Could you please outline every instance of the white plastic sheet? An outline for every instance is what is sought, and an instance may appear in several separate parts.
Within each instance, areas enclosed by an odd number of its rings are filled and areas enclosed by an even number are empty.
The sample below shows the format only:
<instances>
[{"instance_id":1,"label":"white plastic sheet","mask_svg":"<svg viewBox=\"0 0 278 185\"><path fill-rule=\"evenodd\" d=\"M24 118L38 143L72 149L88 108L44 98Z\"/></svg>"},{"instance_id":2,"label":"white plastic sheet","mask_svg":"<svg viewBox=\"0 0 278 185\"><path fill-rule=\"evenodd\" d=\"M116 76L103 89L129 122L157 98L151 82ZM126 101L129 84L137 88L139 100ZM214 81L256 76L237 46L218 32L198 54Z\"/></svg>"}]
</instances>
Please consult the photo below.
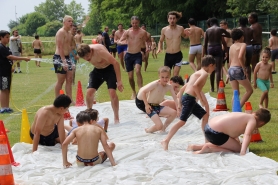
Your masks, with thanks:
<instances>
[{"instance_id":1,"label":"white plastic sheet","mask_svg":"<svg viewBox=\"0 0 278 185\"><path fill-rule=\"evenodd\" d=\"M204 143L204 137L201 130L201 123L196 117L191 116L185 126L180 129L172 139L169 145L169 151L164 151L161 146L160 142L165 138L167 133L161 134L146 134L143 129L153 125L152 121L143 114L135 105L134 101L120 101L120 124L116 125L113 124L113 113L110 102L93 105L100 113L100 117L107 117L111 120L108 130L109 139L116 144L116 148L113 154L118 166L112 167L109 160L100 165L92 167L77 167L75 158L77 146L69 145L68 158L73 164L72 168L63 169L61 149L59 144L53 147L48 147L40 146L37 152L32 153L32 145L23 143L17 143L12 148L15 160L20 163L20 167L13 167L13 172L16 183L24 185L45 185L108 184L133 185L170 184L190 184L194 185L199 184L256 184L260 185L265 184L278 184L278 176L275 174L278 169L278 163L266 157L260 157L251 152L243 156L232 153L215 153L198 155L185 151L188 145L194 143ZM71 107L70 111L72 115L76 115L80 110L84 110L86 107ZM207 97L212 110L215 106L216 100L207 94ZM228 112L211 112L210 117L221 114L225 114ZM177 121L175 120L166 131ZM99 150L103 150L100 145Z\"/></svg>"}]
</instances>

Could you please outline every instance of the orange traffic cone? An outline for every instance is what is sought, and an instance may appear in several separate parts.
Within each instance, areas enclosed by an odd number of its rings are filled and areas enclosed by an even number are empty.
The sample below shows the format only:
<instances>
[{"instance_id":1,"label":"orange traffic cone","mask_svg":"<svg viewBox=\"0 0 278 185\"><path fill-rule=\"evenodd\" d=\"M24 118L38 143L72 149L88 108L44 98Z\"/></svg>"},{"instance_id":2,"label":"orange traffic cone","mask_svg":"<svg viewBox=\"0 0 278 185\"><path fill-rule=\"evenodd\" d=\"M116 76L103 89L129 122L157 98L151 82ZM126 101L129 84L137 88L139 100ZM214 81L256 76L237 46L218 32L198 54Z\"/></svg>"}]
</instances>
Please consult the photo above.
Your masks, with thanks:
<instances>
[{"instance_id":1,"label":"orange traffic cone","mask_svg":"<svg viewBox=\"0 0 278 185\"><path fill-rule=\"evenodd\" d=\"M217 101L216 108L212 111L225 111L230 110L227 107L226 102L224 90L224 82L221 80L219 83L219 87L218 92Z\"/></svg>"},{"instance_id":2,"label":"orange traffic cone","mask_svg":"<svg viewBox=\"0 0 278 185\"><path fill-rule=\"evenodd\" d=\"M260 134L258 128L255 128L252 134L250 142L262 142L262 139ZM245 111L246 113L250 113L251 115L252 111L252 106L250 102L245 102Z\"/></svg>"},{"instance_id":3,"label":"orange traffic cone","mask_svg":"<svg viewBox=\"0 0 278 185\"><path fill-rule=\"evenodd\" d=\"M8 142L6 137L4 136L6 135L0 135L0 184L7 185L15 185L12 170L11 163L9 155L9 152L7 144Z\"/></svg>"},{"instance_id":4,"label":"orange traffic cone","mask_svg":"<svg viewBox=\"0 0 278 185\"><path fill-rule=\"evenodd\" d=\"M61 89L59 93L61 96L61 94L65 94L63 90Z\"/></svg>"},{"instance_id":5,"label":"orange traffic cone","mask_svg":"<svg viewBox=\"0 0 278 185\"><path fill-rule=\"evenodd\" d=\"M11 149L10 144L8 141L8 139L5 129L4 124L2 120L0 120L0 135L4 135L7 141L7 144L10 157L11 164L14 166L16 166L20 165L19 163L15 162ZM1 149L0 147L0 151L1 153ZM1 175L1 170L0 173ZM0 184L1 185L1 182Z\"/></svg>"},{"instance_id":6,"label":"orange traffic cone","mask_svg":"<svg viewBox=\"0 0 278 185\"><path fill-rule=\"evenodd\" d=\"M66 120L69 120L73 118L70 114L69 110L68 113L67 111L64 115L64 119ZM64 94L64 92L61 88L60 92L60 96L62 94Z\"/></svg>"},{"instance_id":7,"label":"orange traffic cone","mask_svg":"<svg viewBox=\"0 0 278 185\"><path fill-rule=\"evenodd\" d=\"M75 106L85 106L83 94L81 83L82 82L78 81L77 92L76 98L76 102Z\"/></svg>"},{"instance_id":8,"label":"orange traffic cone","mask_svg":"<svg viewBox=\"0 0 278 185\"><path fill-rule=\"evenodd\" d=\"M188 74L185 74L184 77L184 83L187 83L188 78Z\"/></svg>"}]
</instances>

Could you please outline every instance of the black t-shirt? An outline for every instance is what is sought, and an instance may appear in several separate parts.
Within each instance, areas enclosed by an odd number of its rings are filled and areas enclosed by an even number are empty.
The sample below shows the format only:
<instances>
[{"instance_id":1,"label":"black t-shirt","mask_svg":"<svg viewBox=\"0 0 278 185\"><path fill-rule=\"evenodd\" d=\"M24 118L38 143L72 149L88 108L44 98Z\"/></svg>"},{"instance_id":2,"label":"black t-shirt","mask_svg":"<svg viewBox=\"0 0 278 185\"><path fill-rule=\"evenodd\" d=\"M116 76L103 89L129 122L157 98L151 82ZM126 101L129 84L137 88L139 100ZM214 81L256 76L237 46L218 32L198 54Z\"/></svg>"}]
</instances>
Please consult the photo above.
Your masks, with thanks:
<instances>
[{"instance_id":1,"label":"black t-shirt","mask_svg":"<svg viewBox=\"0 0 278 185\"><path fill-rule=\"evenodd\" d=\"M11 75L11 71L13 62L8 59L7 56L12 55L11 51L10 51L9 47L4 46L1 42L0 44L0 76L7 76Z\"/></svg>"},{"instance_id":2,"label":"black t-shirt","mask_svg":"<svg viewBox=\"0 0 278 185\"><path fill-rule=\"evenodd\" d=\"M107 32L103 32L102 35L104 37L104 41L107 48L108 47L111 45L109 36Z\"/></svg>"}]
</instances>

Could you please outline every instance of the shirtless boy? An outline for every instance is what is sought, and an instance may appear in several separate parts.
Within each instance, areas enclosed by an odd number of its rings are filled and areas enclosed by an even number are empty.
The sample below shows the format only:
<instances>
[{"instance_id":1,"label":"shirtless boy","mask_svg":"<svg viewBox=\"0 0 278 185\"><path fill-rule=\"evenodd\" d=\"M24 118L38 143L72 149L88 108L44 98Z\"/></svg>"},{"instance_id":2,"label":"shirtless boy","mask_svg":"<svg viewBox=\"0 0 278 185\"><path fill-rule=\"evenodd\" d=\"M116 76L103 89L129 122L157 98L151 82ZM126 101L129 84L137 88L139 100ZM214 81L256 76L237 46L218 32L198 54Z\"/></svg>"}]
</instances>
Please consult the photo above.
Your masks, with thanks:
<instances>
[{"instance_id":1,"label":"shirtless boy","mask_svg":"<svg viewBox=\"0 0 278 185\"><path fill-rule=\"evenodd\" d=\"M53 57L53 61L56 75L57 75L57 82L55 86L55 97L59 96L59 91L61 90L64 83L66 80L65 89L66 93L72 100L72 86L73 70L73 66L71 61L69 55L72 50L71 45L72 39L72 35L70 32L71 28L73 24L73 20L71 16L66 15L63 20L63 26L56 34L55 39L56 45L56 49L55 53Z\"/></svg>"},{"instance_id":2,"label":"shirtless boy","mask_svg":"<svg viewBox=\"0 0 278 185\"><path fill-rule=\"evenodd\" d=\"M252 25L249 27L253 29L253 39L252 43L253 47L253 54L251 63L252 65L252 73L254 70L256 65L259 61L260 57L260 53L262 49L262 27L258 22L258 15L254 12L253 12L249 14L248 19L249 23Z\"/></svg>"},{"instance_id":3,"label":"shirtless boy","mask_svg":"<svg viewBox=\"0 0 278 185\"><path fill-rule=\"evenodd\" d=\"M138 89L140 89L143 85L143 81L141 72L142 60L141 47L148 39L148 37L147 32L139 27L140 21L138 17L136 16L132 16L131 19L131 23L132 27L124 32L124 33L121 38L118 42L122 44L127 42L128 45L127 52L125 56L125 62L126 70L128 73L129 82L132 89L132 94L131 99L135 99L136 95L134 76L134 67L136 72Z\"/></svg>"},{"instance_id":4,"label":"shirtless boy","mask_svg":"<svg viewBox=\"0 0 278 185\"><path fill-rule=\"evenodd\" d=\"M89 77L89 81L86 96L86 100L87 108L92 108L95 94L98 89L102 84L105 80L108 89L111 101L112 108L114 113L114 123L119 123L119 102L118 97L116 91L117 87L120 92L124 91L121 79L120 65L115 59L108 51L104 45L98 44L93 44L89 45L85 44L82 44L78 47L77 52L79 56L93 65L94 67L93 71L90 72Z\"/></svg>"},{"instance_id":5,"label":"shirtless boy","mask_svg":"<svg viewBox=\"0 0 278 185\"><path fill-rule=\"evenodd\" d=\"M37 112L35 116L34 121L31 127L30 132L30 136L33 140L33 152L37 150L38 146L38 144L48 146L53 146L57 143L61 143L65 140L64 121L64 113L66 113L71 103L71 100L69 96L62 94L64 95L59 95L54 101L53 105L50 105L40 108Z\"/></svg>"},{"instance_id":6,"label":"shirtless boy","mask_svg":"<svg viewBox=\"0 0 278 185\"><path fill-rule=\"evenodd\" d=\"M145 62L144 71L146 72L147 67L148 65L149 53L151 50L151 35L150 33L146 31L146 26L147 25L143 24L141 25L141 29L145 30L147 33L147 38L146 42L142 44L141 48L142 56L142 61Z\"/></svg>"},{"instance_id":7,"label":"shirtless boy","mask_svg":"<svg viewBox=\"0 0 278 185\"><path fill-rule=\"evenodd\" d=\"M249 80L251 80L251 64L253 53L253 48L252 44L253 36L253 29L249 27L247 27L248 21L247 17L240 17L239 19L239 23L240 27L237 27L242 30L244 35L244 42L246 45L246 55L245 66L247 69L247 75Z\"/></svg>"},{"instance_id":8,"label":"shirtless boy","mask_svg":"<svg viewBox=\"0 0 278 185\"><path fill-rule=\"evenodd\" d=\"M33 49L34 47L34 52L35 58L42 58L42 56L41 52L43 51L43 47L42 43L39 39L39 35L37 35L36 34L35 39L32 44ZM40 67L40 61L35 61L36 66Z\"/></svg>"},{"instance_id":9,"label":"shirtless boy","mask_svg":"<svg viewBox=\"0 0 278 185\"><path fill-rule=\"evenodd\" d=\"M102 34L102 33L100 30L98 33L97 39L96 37L97 43L104 45L104 40Z\"/></svg>"},{"instance_id":10,"label":"shirtless boy","mask_svg":"<svg viewBox=\"0 0 278 185\"><path fill-rule=\"evenodd\" d=\"M225 29L218 27L218 21L216 18L212 18L211 17L210 22L211 27L206 30L204 46L203 55L208 55L206 54L212 55L215 59L216 63L216 67L215 72L214 72L210 75L211 91L214 92L214 83L215 73L216 75L216 80L217 90L218 92L219 83L221 79L221 74L223 58L222 44L224 48L226 54L228 52L226 43L224 39L222 41L222 37L230 37L230 33L225 30Z\"/></svg>"},{"instance_id":11,"label":"shirtless boy","mask_svg":"<svg viewBox=\"0 0 278 185\"><path fill-rule=\"evenodd\" d=\"M247 78L246 72L245 61L246 45L247 44L243 43L244 39L243 32L241 29L233 29L231 35L234 42L234 44L230 47L230 51L229 53L230 57L229 59L230 67L228 71L231 86L232 86L233 91L236 90L239 92L239 84L243 86L245 88L246 92L242 97L240 103L241 107L242 107L252 94L253 90L250 82Z\"/></svg>"},{"instance_id":12,"label":"shirtless boy","mask_svg":"<svg viewBox=\"0 0 278 185\"><path fill-rule=\"evenodd\" d=\"M270 35L271 33L271 38L269 40L269 46L271 50L271 54L272 70L272 74L276 74L277 73L275 69L275 60L278 59L278 37L275 35L277 35L277 31L276 29L272 29Z\"/></svg>"},{"instance_id":13,"label":"shirtless boy","mask_svg":"<svg viewBox=\"0 0 278 185\"><path fill-rule=\"evenodd\" d=\"M135 102L137 107L148 115L154 123L155 125L151 126L150 128L146 128L145 131L148 133L152 133L160 130L165 131L165 130L170 123L179 115L179 108L175 110L169 107L159 105L164 99L164 95L168 92L170 91L173 98L177 107L178 103L177 100L176 95L172 86L168 83L170 76L170 68L166 66L164 66L159 68L158 73L159 71L159 80L154 80L156 81L151 82L140 89L136 98ZM162 122L159 117L159 116L167 118L164 124Z\"/></svg>"},{"instance_id":14,"label":"shirtless boy","mask_svg":"<svg viewBox=\"0 0 278 185\"><path fill-rule=\"evenodd\" d=\"M62 145L63 166L67 168L71 166L72 164L68 162L67 157L67 151L69 143L76 137L78 147L77 152L76 158L76 162L78 166L95 166L96 164L100 164L104 162L108 157L110 161L112 166L115 166L116 164L113 157L112 152L115 148L115 144L111 142L108 146L106 134L103 129L90 124L91 118L87 112L81 111L76 117L79 127L73 130L69 136L65 140ZM105 151L99 152L98 154L98 144L100 140ZM97 113L95 113L94 122L96 122L97 118Z\"/></svg>"},{"instance_id":15,"label":"shirtless boy","mask_svg":"<svg viewBox=\"0 0 278 185\"><path fill-rule=\"evenodd\" d=\"M168 66L170 69L174 68L173 76L179 76L179 73L182 63L183 54L182 54L180 46L181 44L181 37L185 37L184 29L183 27L176 24L178 20L183 16L180 12L172 11L170 12L169 12L167 16L169 24L169 25L163 28L162 27L160 39L158 45L157 54L161 51L164 40L166 41L166 45L167 45L165 57L164 62L164 66Z\"/></svg>"},{"instance_id":16,"label":"shirtless boy","mask_svg":"<svg viewBox=\"0 0 278 185\"><path fill-rule=\"evenodd\" d=\"M82 40L82 35L81 30L78 29L76 35L75 34L74 39L76 44L76 48L77 47L84 42Z\"/></svg>"},{"instance_id":17,"label":"shirtless boy","mask_svg":"<svg viewBox=\"0 0 278 185\"><path fill-rule=\"evenodd\" d=\"M169 84L172 85L173 88L176 95L178 96L178 94L180 90L180 86L184 86L184 82L182 78L180 77L182 76L174 76L172 77L171 78ZM162 106L167 106L175 110L178 110L175 108L177 108L174 100L165 100L159 104ZM178 101L179 103L179 100Z\"/></svg>"},{"instance_id":18,"label":"shirtless boy","mask_svg":"<svg viewBox=\"0 0 278 185\"><path fill-rule=\"evenodd\" d=\"M204 31L200 28L196 26L196 21L192 18L191 17L188 21L188 24L190 28L185 29L185 33L187 37L188 35L190 42L189 57L189 61L191 68L195 71L200 70L201 68L201 61L202 49L201 38L205 37L204 36ZM197 64L197 69L196 66L194 63L195 58L196 58Z\"/></svg>"},{"instance_id":19,"label":"shirtless boy","mask_svg":"<svg viewBox=\"0 0 278 185\"><path fill-rule=\"evenodd\" d=\"M261 108L252 114L243 113L239 112L234 112L222 115L217 116L209 120L204 129L206 139L210 142L200 145L190 145L187 150L193 150L197 154L217 152L231 152L240 153L240 155L245 155L250 142L251 136L254 129L259 128L263 126L270 121L271 117L270 112L266 109ZM242 134L244 134L242 144L239 143L238 137Z\"/></svg>"},{"instance_id":20,"label":"shirtless boy","mask_svg":"<svg viewBox=\"0 0 278 185\"><path fill-rule=\"evenodd\" d=\"M120 22L120 24L118 24L118 30L115 32L114 41L117 45L117 48L118 56L120 60L121 65L123 70L125 70L124 57L126 53L127 49L127 44L126 40L118 43L118 42L121 38L125 31L123 28L123 26Z\"/></svg>"},{"instance_id":21,"label":"shirtless boy","mask_svg":"<svg viewBox=\"0 0 278 185\"><path fill-rule=\"evenodd\" d=\"M178 109L176 110L181 110L181 114L180 119L170 130L167 136L161 143L164 150L168 150L168 145L171 139L178 130L184 125L191 114L195 115L197 117L202 120L202 130L208 121L209 113L209 106L206 98L202 90L206 82L208 75L215 70L215 60L212 56L208 55L202 59L202 68L191 75L189 80L187 84L180 90L178 98L180 100L182 100L178 102ZM196 98L198 98L203 106L205 107L205 111L196 101Z\"/></svg>"}]
</instances>

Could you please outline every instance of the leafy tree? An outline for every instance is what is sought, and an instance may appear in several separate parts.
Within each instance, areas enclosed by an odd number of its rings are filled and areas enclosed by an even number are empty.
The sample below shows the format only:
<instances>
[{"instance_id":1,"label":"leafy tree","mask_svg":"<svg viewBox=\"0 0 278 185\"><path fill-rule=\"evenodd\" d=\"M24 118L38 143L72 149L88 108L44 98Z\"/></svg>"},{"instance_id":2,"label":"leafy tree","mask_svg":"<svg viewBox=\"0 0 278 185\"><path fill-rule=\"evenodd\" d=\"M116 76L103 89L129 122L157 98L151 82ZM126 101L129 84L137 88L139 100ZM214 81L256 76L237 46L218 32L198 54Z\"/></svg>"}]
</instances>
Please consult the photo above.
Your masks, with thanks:
<instances>
[{"instance_id":1,"label":"leafy tree","mask_svg":"<svg viewBox=\"0 0 278 185\"><path fill-rule=\"evenodd\" d=\"M38 28L37 29L37 34L41 36L55 36L57 31L64 25L59 21L51 21L53 22L49 22L42 26Z\"/></svg>"},{"instance_id":2,"label":"leafy tree","mask_svg":"<svg viewBox=\"0 0 278 185\"><path fill-rule=\"evenodd\" d=\"M71 4L66 5L67 13L68 15L72 16L75 23L77 24L81 24L85 15L84 9L81 4L77 4L75 0L73 0L69 3Z\"/></svg>"},{"instance_id":3,"label":"leafy tree","mask_svg":"<svg viewBox=\"0 0 278 185\"><path fill-rule=\"evenodd\" d=\"M39 4L39 6L36 6L34 7L35 11L40 13L46 16L49 21L52 21L57 20L62 21L62 20L65 15L67 11L66 10L66 6L64 2L64 0L47 0L43 3Z\"/></svg>"},{"instance_id":4,"label":"leafy tree","mask_svg":"<svg viewBox=\"0 0 278 185\"><path fill-rule=\"evenodd\" d=\"M259 14L265 13L263 14L265 14L268 12L265 6L266 5L261 3L264 1L260 0L243 0L245 1L239 0L227 0L227 4L229 8L228 7L227 12L231 13L233 17L247 16L250 12L255 12ZM268 1L270 0L266 0Z\"/></svg>"},{"instance_id":5,"label":"leafy tree","mask_svg":"<svg viewBox=\"0 0 278 185\"><path fill-rule=\"evenodd\" d=\"M26 27L26 31L27 35L32 35L36 32L37 28L46 24L47 22L47 18L43 15L37 12L33 12L35 13L31 13L28 17L25 24L24 24Z\"/></svg>"},{"instance_id":6,"label":"leafy tree","mask_svg":"<svg viewBox=\"0 0 278 185\"><path fill-rule=\"evenodd\" d=\"M18 22L14 21L15 20L10 20L8 24L8 26L10 29L11 30L18 25Z\"/></svg>"},{"instance_id":7,"label":"leafy tree","mask_svg":"<svg viewBox=\"0 0 278 185\"><path fill-rule=\"evenodd\" d=\"M19 23L21 24L25 24L25 23L27 19L30 14L31 13L28 13L24 15L19 18Z\"/></svg>"}]
</instances>

